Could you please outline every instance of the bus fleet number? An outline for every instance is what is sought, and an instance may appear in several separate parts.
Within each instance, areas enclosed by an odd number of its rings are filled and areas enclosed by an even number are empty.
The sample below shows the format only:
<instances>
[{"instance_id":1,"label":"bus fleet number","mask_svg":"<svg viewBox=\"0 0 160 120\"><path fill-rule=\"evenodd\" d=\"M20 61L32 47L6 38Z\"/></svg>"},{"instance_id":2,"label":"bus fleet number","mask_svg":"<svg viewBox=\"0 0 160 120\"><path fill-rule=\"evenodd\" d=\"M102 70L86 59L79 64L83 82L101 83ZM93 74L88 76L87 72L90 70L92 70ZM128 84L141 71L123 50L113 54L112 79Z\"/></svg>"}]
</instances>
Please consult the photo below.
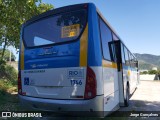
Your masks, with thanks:
<instances>
[{"instance_id":1,"label":"bus fleet number","mask_svg":"<svg viewBox=\"0 0 160 120\"><path fill-rule=\"evenodd\" d=\"M71 85L76 85L74 84L78 85L82 85L82 81L80 80L69 80L71 81Z\"/></svg>"}]
</instances>

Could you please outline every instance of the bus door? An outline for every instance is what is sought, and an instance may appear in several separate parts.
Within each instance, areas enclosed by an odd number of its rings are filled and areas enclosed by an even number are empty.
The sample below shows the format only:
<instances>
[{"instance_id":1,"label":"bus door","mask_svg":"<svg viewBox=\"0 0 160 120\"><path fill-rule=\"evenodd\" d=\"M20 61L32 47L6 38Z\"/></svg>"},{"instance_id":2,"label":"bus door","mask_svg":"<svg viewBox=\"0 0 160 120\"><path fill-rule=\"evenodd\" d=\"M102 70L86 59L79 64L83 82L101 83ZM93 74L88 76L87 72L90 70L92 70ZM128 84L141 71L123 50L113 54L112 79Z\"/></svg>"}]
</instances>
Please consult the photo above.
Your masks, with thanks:
<instances>
[{"instance_id":1,"label":"bus door","mask_svg":"<svg viewBox=\"0 0 160 120\"><path fill-rule=\"evenodd\" d=\"M121 51L120 56L121 54L120 62L121 74L122 78L121 76L122 80L121 79L122 83L122 88L121 88L123 92L121 92L121 100L122 106L128 106L129 100L129 90L130 92L129 87L129 83L131 71L130 70L130 63L128 54L128 50L127 49L121 41L119 48L120 46L120 53Z\"/></svg>"},{"instance_id":2,"label":"bus door","mask_svg":"<svg viewBox=\"0 0 160 120\"><path fill-rule=\"evenodd\" d=\"M127 83L126 82L124 79L125 77L125 73L126 73L124 69L125 69L125 65L124 67L125 63L125 60L124 55L123 48L122 44L120 40L116 40L118 41L114 41L114 43L116 47L115 46L116 50L115 48L116 52L117 64L118 76L119 90L119 100L120 106L124 106L124 99L125 91L124 93L125 86L123 85Z\"/></svg>"},{"instance_id":3,"label":"bus door","mask_svg":"<svg viewBox=\"0 0 160 120\"><path fill-rule=\"evenodd\" d=\"M118 70L117 65L118 67L117 61L116 50L115 46L116 48L114 41L110 41L109 43L108 41L109 52L111 60L112 61L103 60L106 62L104 62L106 66L103 67L103 71L104 87L104 111L110 111L114 109L118 109L119 107L119 87L118 83L119 85L118 78Z\"/></svg>"}]
</instances>

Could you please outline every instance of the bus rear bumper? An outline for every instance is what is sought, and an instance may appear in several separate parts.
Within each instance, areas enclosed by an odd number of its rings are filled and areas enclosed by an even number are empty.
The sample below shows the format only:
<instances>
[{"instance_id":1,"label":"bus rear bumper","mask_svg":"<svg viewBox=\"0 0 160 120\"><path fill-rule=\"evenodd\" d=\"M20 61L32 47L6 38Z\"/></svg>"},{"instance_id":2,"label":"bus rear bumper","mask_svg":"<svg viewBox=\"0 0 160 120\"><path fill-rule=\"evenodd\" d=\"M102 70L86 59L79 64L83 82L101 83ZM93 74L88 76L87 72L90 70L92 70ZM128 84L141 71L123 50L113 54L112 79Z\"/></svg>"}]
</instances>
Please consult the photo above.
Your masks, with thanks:
<instances>
[{"instance_id":1,"label":"bus rear bumper","mask_svg":"<svg viewBox=\"0 0 160 120\"><path fill-rule=\"evenodd\" d=\"M22 106L30 110L50 111L59 113L68 112L83 112L83 111L87 112L92 112L96 111L97 112L102 112L99 114L102 114L103 108L103 95L99 96L96 96L95 98L87 100L62 100L48 99L38 98L23 96L19 95L19 97L21 105Z\"/></svg>"}]
</instances>

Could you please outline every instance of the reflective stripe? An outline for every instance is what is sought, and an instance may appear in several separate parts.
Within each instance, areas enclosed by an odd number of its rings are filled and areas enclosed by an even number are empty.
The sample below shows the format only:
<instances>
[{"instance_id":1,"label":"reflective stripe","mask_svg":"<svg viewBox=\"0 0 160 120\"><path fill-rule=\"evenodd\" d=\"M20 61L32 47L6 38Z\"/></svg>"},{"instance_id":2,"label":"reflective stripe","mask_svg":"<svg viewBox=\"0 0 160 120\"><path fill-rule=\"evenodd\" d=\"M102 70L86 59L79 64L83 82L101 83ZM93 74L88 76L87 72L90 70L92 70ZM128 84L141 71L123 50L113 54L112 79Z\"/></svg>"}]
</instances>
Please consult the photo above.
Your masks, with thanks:
<instances>
[{"instance_id":1,"label":"reflective stripe","mask_svg":"<svg viewBox=\"0 0 160 120\"><path fill-rule=\"evenodd\" d=\"M88 51L88 24L87 24L85 29L80 39L80 65L81 67L86 66L87 66L87 57L88 53L87 55Z\"/></svg>"},{"instance_id":2,"label":"reflective stripe","mask_svg":"<svg viewBox=\"0 0 160 120\"><path fill-rule=\"evenodd\" d=\"M20 56L21 60L20 58L21 62L20 60L21 66L21 70L24 70L24 45L22 41L21 47L21 51Z\"/></svg>"},{"instance_id":3,"label":"reflective stripe","mask_svg":"<svg viewBox=\"0 0 160 120\"><path fill-rule=\"evenodd\" d=\"M117 63L112 62L104 60L102 60L102 63L103 67L113 68L117 68Z\"/></svg>"}]
</instances>

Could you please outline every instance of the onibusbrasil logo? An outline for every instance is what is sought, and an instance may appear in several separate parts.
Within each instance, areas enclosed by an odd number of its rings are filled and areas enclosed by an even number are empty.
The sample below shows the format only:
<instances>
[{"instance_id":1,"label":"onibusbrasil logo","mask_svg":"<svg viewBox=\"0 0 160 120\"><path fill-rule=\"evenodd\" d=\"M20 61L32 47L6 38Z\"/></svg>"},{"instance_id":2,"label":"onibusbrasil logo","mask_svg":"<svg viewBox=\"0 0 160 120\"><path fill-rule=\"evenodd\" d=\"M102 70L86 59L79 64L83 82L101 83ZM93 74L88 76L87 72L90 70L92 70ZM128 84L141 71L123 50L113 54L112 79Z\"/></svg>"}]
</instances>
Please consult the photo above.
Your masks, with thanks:
<instances>
[{"instance_id":1,"label":"onibusbrasil logo","mask_svg":"<svg viewBox=\"0 0 160 120\"><path fill-rule=\"evenodd\" d=\"M15 117L13 118L18 117L42 117L42 114L41 113L27 112L2 112L2 117Z\"/></svg>"}]
</instances>

